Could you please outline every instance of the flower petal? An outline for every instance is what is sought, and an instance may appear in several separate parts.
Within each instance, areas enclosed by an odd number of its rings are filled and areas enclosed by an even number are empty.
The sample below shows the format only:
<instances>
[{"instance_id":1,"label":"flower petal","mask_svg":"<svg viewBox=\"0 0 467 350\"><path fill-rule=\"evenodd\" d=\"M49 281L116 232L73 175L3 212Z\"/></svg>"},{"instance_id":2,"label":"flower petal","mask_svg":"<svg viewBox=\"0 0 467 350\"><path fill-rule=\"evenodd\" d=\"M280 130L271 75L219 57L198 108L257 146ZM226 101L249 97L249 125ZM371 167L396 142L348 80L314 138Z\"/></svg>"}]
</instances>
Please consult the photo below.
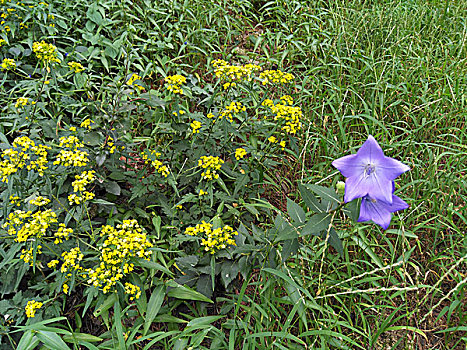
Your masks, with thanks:
<instances>
[{"instance_id":1,"label":"flower petal","mask_svg":"<svg viewBox=\"0 0 467 350\"><path fill-rule=\"evenodd\" d=\"M411 168L406 165L395 159L388 157L384 157L384 159L380 160L376 166L379 170L380 169L382 174L389 180L393 180L405 172L411 170L409 169Z\"/></svg>"},{"instance_id":2,"label":"flower petal","mask_svg":"<svg viewBox=\"0 0 467 350\"><path fill-rule=\"evenodd\" d=\"M381 159L384 158L384 154L381 148L377 142L371 134L365 142L357 152L356 156L359 162L363 164L369 164Z\"/></svg>"},{"instance_id":3,"label":"flower petal","mask_svg":"<svg viewBox=\"0 0 467 350\"><path fill-rule=\"evenodd\" d=\"M364 170L364 163L358 162L356 153L355 154L345 156L333 161L332 165L339 170L344 177L358 176L362 174Z\"/></svg>"}]
</instances>

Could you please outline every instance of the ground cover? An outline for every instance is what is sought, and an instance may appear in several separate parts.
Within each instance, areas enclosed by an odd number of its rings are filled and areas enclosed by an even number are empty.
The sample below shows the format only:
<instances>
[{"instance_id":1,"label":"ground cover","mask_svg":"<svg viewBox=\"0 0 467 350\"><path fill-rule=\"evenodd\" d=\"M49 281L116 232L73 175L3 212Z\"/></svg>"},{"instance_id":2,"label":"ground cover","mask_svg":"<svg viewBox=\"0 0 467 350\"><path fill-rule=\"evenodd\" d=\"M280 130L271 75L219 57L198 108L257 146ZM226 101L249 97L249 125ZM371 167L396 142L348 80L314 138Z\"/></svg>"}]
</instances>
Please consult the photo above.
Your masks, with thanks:
<instances>
[{"instance_id":1,"label":"ground cover","mask_svg":"<svg viewBox=\"0 0 467 350\"><path fill-rule=\"evenodd\" d=\"M2 2L0 117L2 160L0 254L0 349L68 348L111 349L464 349L466 344L466 170L467 166L466 99L466 3L431 1L152 1ZM359 150L372 134L387 155L411 167L395 180L395 193L410 205L408 209L396 212L387 231L372 222L356 223L361 198L344 205L341 175L331 162Z\"/></svg>"}]
</instances>

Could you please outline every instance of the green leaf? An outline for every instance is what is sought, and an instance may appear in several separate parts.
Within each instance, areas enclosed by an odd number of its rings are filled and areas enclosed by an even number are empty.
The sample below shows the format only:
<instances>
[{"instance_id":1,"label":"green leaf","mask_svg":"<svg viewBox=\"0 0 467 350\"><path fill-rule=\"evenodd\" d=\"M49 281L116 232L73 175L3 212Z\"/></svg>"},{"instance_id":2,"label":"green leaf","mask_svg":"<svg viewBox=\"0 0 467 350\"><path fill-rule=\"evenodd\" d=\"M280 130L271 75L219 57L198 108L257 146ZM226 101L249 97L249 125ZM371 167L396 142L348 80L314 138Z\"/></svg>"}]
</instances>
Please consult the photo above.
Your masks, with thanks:
<instances>
[{"instance_id":1,"label":"green leaf","mask_svg":"<svg viewBox=\"0 0 467 350\"><path fill-rule=\"evenodd\" d=\"M145 317L144 325L143 336L146 335L154 319L159 312L163 302L166 293L166 289L164 285L161 285L156 287L152 293L148 303L148 305Z\"/></svg>"},{"instance_id":2,"label":"green leaf","mask_svg":"<svg viewBox=\"0 0 467 350\"><path fill-rule=\"evenodd\" d=\"M150 269L157 270L163 272L168 275L172 277L173 273L165 267L158 263L152 262L154 261L150 261L143 259L140 259L136 260L137 265Z\"/></svg>"},{"instance_id":3,"label":"green leaf","mask_svg":"<svg viewBox=\"0 0 467 350\"><path fill-rule=\"evenodd\" d=\"M218 320L227 316L222 315L217 315L215 316L211 316L199 317L195 318L188 323L187 326L187 327L191 327L196 328L202 326L209 325Z\"/></svg>"},{"instance_id":4,"label":"green leaf","mask_svg":"<svg viewBox=\"0 0 467 350\"><path fill-rule=\"evenodd\" d=\"M161 99L152 93L151 93L147 92L149 93L144 93L139 95L139 97L142 101L144 103L150 106L151 107L164 107L167 103L167 102Z\"/></svg>"},{"instance_id":5,"label":"green leaf","mask_svg":"<svg viewBox=\"0 0 467 350\"><path fill-rule=\"evenodd\" d=\"M310 217L308 221L301 231L301 236L304 236L312 234L313 235L317 235L321 232L328 229L331 222L331 215L327 213L319 213Z\"/></svg>"},{"instance_id":6,"label":"green leaf","mask_svg":"<svg viewBox=\"0 0 467 350\"><path fill-rule=\"evenodd\" d=\"M287 199L287 211L289 215L293 220L296 223L302 224L305 223L306 214L305 213L301 206L300 206L296 203L288 198Z\"/></svg>"},{"instance_id":7,"label":"green leaf","mask_svg":"<svg viewBox=\"0 0 467 350\"><path fill-rule=\"evenodd\" d=\"M310 190L316 194L316 195L320 196L322 200L322 204L326 207L327 211L332 208L333 205L340 202L340 199L337 193L332 189L325 187L317 185L311 184L303 184L304 187Z\"/></svg>"},{"instance_id":8,"label":"green leaf","mask_svg":"<svg viewBox=\"0 0 467 350\"><path fill-rule=\"evenodd\" d=\"M311 211L315 212L320 213L325 211L325 209L319 201L314 195L312 191L307 188L302 184L299 184L298 187L301 194L303 200L305 204Z\"/></svg>"},{"instance_id":9,"label":"green leaf","mask_svg":"<svg viewBox=\"0 0 467 350\"><path fill-rule=\"evenodd\" d=\"M16 349L19 350L31 350L35 349L35 348L39 342L39 339L34 335L33 331L28 330L24 333L19 342Z\"/></svg>"},{"instance_id":10,"label":"green leaf","mask_svg":"<svg viewBox=\"0 0 467 350\"><path fill-rule=\"evenodd\" d=\"M111 293L98 308L93 312L94 317L98 317L99 316L104 312L108 310L115 304L115 300L117 299L117 295L115 293Z\"/></svg>"},{"instance_id":11,"label":"green leaf","mask_svg":"<svg viewBox=\"0 0 467 350\"><path fill-rule=\"evenodd\" d=\"M117 182L113 181L106 181L104 184L104 186L107 192L115 195L118 196L121 194L121 189Z\"/></svg>"},{"instance_id":12,"label":"green leaf","mask_svg":"<svg viewBox=\"0 0 467 350\"><path fill-rule=\"evenodd\" d=\"M282 259L282 262L286 261L287 258L292 255L295 255L298 251L299 246L298 239L291 239L286 241L285 241L283 246L281 255Z\"/></svg>"},{"instance_id":13,"label":"green leaf","mask_svg":"<svg viewBox=\"0 0 467 350\"><path fill-rule=\"evenodd\" d=\"M89 334L85 333L73 332L72 335L64 335L63 338L64 342L75 343L76 341L81 342L98 342L103 340L102 338Z\"/></svg>"},{"instance_id":14,"label":"green leaf","mask_svg":"<svg viewBox=\"0 0 467 350\"><path fill-rule=\"evenodd\" d=\"M37 331L36 336L43 344L51 350L70 350L70 349L62 339L62 338L55 333L54 332L44 331Z\"/></svg>"},{"instance_id":15,"label":"green leaf","mask_svg":"<svg viewBox=\"0 0 467 350\"><path fill-rule=\"evenodd\" d=\"M215 303L212 300L206 297L202 294L186 286L179 285L179 284L174 281L169 281L168 286L172 287L172 289L168 291L168 296L171 297L184 300L193 300L211 303Z\"/></svg>"}]
</instances>

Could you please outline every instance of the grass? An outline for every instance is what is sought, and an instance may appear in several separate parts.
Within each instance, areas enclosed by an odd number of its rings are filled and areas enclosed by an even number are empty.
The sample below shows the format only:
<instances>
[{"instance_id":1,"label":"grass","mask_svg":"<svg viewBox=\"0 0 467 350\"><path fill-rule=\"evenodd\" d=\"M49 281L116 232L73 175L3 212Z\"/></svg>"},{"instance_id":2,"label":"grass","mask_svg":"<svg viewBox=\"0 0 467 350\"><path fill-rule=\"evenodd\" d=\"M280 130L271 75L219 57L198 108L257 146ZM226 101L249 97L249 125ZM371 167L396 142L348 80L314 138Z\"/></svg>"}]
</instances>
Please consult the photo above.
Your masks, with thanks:
<instances>
[{"instance_id":1,"label":"grass","mask_svg":"<svg viewBox=\"0 0 467 350\"><path fill-rule=\"evenodd\" d=\"M176 318L169 320L156 319L149 335L140 339L129 338L127 345L140 349L185 348L188 343L218 349L463 349L467 343L466 267L467 195L467 63L467 2L409 0L399 1L319 0L297 1L288 0L160 1L107 0L99 3L110 19L108 24L86 29L83 6L73 2L63 4L66 13L71 13L66 36L73 36L75 30L98 48L120 45L129 53L127 57L112 57L112 49L99 57L108 76L102 78L103 84L91 91L96 100L106 101L105 87L115 74L116 67L142 71L156 89L162 84L160 76L181 71L205 81L212 78L201 74L213 58L223 58L232 62L258 62L266 67L278 67L297 75L296 99L309 123L300 144L276 171L283 176L283 185L270 184L267 200L279 207L286 196L299 200L298 181L334 185L340 178L330 161L359 148L369 133L377 138L387 155L399 159L412 168L400 178L396 192L410 204L410 209L397 215L393 228L382 233L375 225L346 225L339 228L346 252L342 257L315 236L301 238L299 253L274 268L264 266L239 283L235 293L219 296L211 309L194 304L165 303L162 307L174 311ZM122 325L127 329L117 329L119 334L133 331L132 325ZM196 101L196 108L203 111L202 101ZM113 112L110 102L109 115Z\"/></svg>"}]
</instances>

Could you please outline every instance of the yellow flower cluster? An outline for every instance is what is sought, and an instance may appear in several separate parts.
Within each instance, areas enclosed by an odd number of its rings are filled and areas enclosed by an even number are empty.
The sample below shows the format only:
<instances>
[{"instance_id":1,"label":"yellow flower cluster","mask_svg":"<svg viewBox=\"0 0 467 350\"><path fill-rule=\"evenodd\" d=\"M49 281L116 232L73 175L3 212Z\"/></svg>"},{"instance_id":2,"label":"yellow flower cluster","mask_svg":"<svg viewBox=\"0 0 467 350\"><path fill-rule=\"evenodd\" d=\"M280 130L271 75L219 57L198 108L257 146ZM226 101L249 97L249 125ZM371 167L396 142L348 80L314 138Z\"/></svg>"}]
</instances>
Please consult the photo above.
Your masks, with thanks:
<instances>
[{"instance_id":1,"label":"yellow flower cluster","mask_svg":"<svg viewBox=\"0 0 467 350\"><path fill-rule=\"evenodd\" d=\"M186 113L184 110L180 110L177 112L175 111L171 113L175 116L180 116Z\"/></svg>"},{"instance_id":2,"label":"yellow flower cluster","mask_svg":"<svg viewBox=\"0 0 467 350\"><path fill-rule=\"evenodd\" d=\"M87 165L89 161L88 157L88 153L79 149L79 148L84 146L82 142L74 135L71 135L67 137L62 137L58 140L60 141L59 148L70 148L68 149L62 149L57 156L55 161L53 163L54 165L58 165L79 167Z\"/></svg>"},{"instance_id":3,"label":"yellow flower cluster","mask_svg":"<svg viewBox=\"0 0 467 350\"><path fill-rule=\"evenodd\" d=\"M213 61L214 70L216 77L224 81L226 81L223 85L224 90L230 87L235 87L238 82L247 81L251 81L254 73L261 70L260 66L252 64L247 64L243 66L239 66L229 65L228 62L221 59Z\"/></svg>"},{"instance_id":4,"label":"yellow flower cluster","mask_svg":"<svg viewBox=\"0 0 467 350\"><path fill-rule=\"evenodd\" d=\"M6 58L4 59L3 60L1 66L0 64L0 69L3 71L8 70L12 70L16 69L16 64L14 60L15 59L10 59Z\"/></svg>"},{"instance_id":5,"label":"yellow flower cluster","mask_svg":"<svg viewBox=\"0 0 467 350\"><path fill-rule=\"evenodd\" d=\"M84 71L84 67L79 63L74 61L70 62L68 62L68 66L71 72L75 73L79 73L83 71Z\"/></svg>"},{"instance_id":6,"label":"yellow flower cluster","mask_svg":"<svg viewBox=\"0 0 467 350\"><path fill-rule=\"evenodd\" d=\"M116 146L114 141L116 141L110 136L109 136L106 143L107 145L110 149L109 148L109 153L112 154L115 152L117 146Z\"/></svg>"},{"instance_id":7,"label":"yellow flower cluster","mask_svg":"<svg viewBox=\"0 0 467 350\"><path fill-rule=\"evenodd\" d=\"M73 229L71 228L66 228L65 224L64 223L60 223L57 232L54 234L56 238L54 242L54 244L58 244L63 242L63 240L68 240L68 238L72 235L73 231Z\"/></svg>"},{"instance_id":8,"label":"yellow flower cluster","mask_svg":"<svg viewBox=\"0 0 467 350\"><path fill-rule=\"evenodd\" d=\"M34 42L33 45L33 50L39 60L46 64L51 63L58 63L62 62L58 58L58 52L56 46L49 44L44 41L40 41L42 42Z\"/></svg>"},{"instance_id":9,"label":"yellow flower cluster","mask_svg":"<svg viewBox=\"0 0 467 350\"><path fill-rule=\"evenodd\" d=\"M283 121L285 125L282 126L282 130L293 135L295 135L298 130L300 130L302 125L300 121L302 117L302 111L300 107L294 107L286 104L293 102L290 96L283 96L280 102L276 104L271 100L267 98L261 105L269 107L272 113L275 114L274 119L275 120Z\"/></svg>"},{"instance_id":10,"label":"yellow flower cluster","mask_svg":"<svg viewBox=\"0 0 467 350\"><path fill-rule=\"evenodd\" d=\"M90 126L95 124L95 122L94 121L90 119L87 119L83 121L80 125L80 127L87 128L85 129L89 129L93 128Z\"/></svg>"},{"instance_id":11,"label":"yellow flower cluster","mask_svg":"<svg viewBox=\"0 0 467 350\"><path fill-rule=\"evenodd\" d=\"M279 70L264 70L266 71L261 72L259 76L260 80L262 80L262 84L264 85L271 84L283 84L290 83L293 81L294 77L292 74L283 72Z\"/></svg>"},{"instance_id":12,"label":"yellow flower cluster","mask_svg":"<svg viewBox=\"0 0 467 350\"><path fill-rule=\"evenodd\" d=\"M138 258L149 260L152 253L149 249L154 246L147 240L146 233L142 230L136 220L124 220L122 224L118 224L116 228L108 225L103 226L100 233L101 236L106 238L100 249L101 253L99 258L100 264L94 269L87 269L86 271L89 277L88 282L96 287L102 287L103 292L106 293L126 274L130 273L134 268L134 264L130 263L131 259Z\"/></svg>"},{"instance_id":13,"label":"yellow flower cluster","mask_svg":"<svg viewBox=\"0 0 467 350\"><path fill-rule=\"evenodd\" d=\"M16 138L13 142L13 147L2 151L1 156L3 159L0 163L0 176L2 182L8 183L8 176L15 173L20 169L25 168L28 170L37 170L40 176L43 176L45 168L47 170L47 151L50 147L42 145L36 145L32 140L25 136L21 136Z\"/></svg>"},{"instance_id":14,"label":"yellow flower cluster","mask_svg":"<svg viewBox=\"0 0 467 350\"><path fill-rule=\"evenodd\" d=\"M196 120L195 120L189 125L193 128L192 129L193 134L199 133L200 128L202 127L202 123Z\"/></svg>"},{"instance_id":15,"label":"yellow flower cluster","mask_svg":"<svg viewBox=\"0 0 467 350\"><path fill-rule=\"evenodd\" d=\"M22 259L25 263L30 265L31 267L33 266L34 258L33 248L28 249L30 250L22 249L22 254L20 255L20 259ZM42 253L41 249L43 247L40 245L37 246L36 255L38 255Z\"/></svg>"},{"instance_id":16,"label":"yellow flower cluster","mask_svg":"<svg viewBox=\"0 0 467 350\"><path fill-rule=\"evenodd\" d=\"M136 87L139 91L144 90L144 87L138 84L134 83L135 81L143 79L138 75L136 74L132 74L132 75L129 79L126 84L129 86L133 86Z\"/></svg>"},{"instance_id":17,"label":"yellow flower cluster","mask_svg":"<svg viewBox=\"0 0 467 350\"><path fill-rule=\"evenodd\" d=\"M131 301L135 299L139 299L139 298L141 295L141 290L139 286L126 282L125 285L125 290L126 294L130 295L130 296L129 300Z\"/></svg>"},{"instance_id":18,"label":"yellow flower cluster","mask_svg":"<svg viewBox=\"0 0 467 350\"><path fill-rule=\"evenodd\" d=\"M83 193L79 194L73 193L68 195L68 200L70 205L76 204L77 205L81 204L87 201L91 200L95 198L95 194L91 192L85 191Z\"/></svg>"},{"instance_id":19,"label":"yellow flower cluster","mask_svg":"<svg viewBox=\"0 0 467 350\"><path fill-rule=\"evenodd\" d=\"M70 205L76 204L80 204L86 201L88 201L94 198L96 194L86 191L86 186L93 182L95 179L95 171L84 171L79 175L75 175L75 179L72 183L74 193L69 194L68 198Z\"/></svg>"},{"instance_id":20,"label":"yellow flower cluster","mask_svg":"<svg viewBox=\"0 0 467 350\"><path fill-rule=\"evenodd\" d=\"M15 196L11 195L9 198L10 204L17 205L15 206L19 206L21 205L20 202L20 198L19 196Z\"/></svg>"},{"instance_id":21,"label":"yellow flower cluster","mask_svg":"<svg viewBox=\"0 0 467 350\"><path fill-rule=\"evenodd\" d=\"M15 104L15 108L18 108L26 106L29 102L30 100L27 98L19 97L21 98L18 98ZM36 103L35 101L31 101L31 105L34 105Z\"/></svg>"},{"instance_id":22,"label":"yellow flower cluster","mask_svg":"<svg viewBox=\"0 0 467 350\"><path fill-rule=\"evenodd\" d=\"M206 170L200 175L205 179L209 181L215 179L216 179L220 176L217 172L221 167L224 162L224 161L219 158L220 157L210 156L202 156L198 161L198 166Z\"/></svg>"},{"instance_id":23,"label":"yellow flower cluster","mask_svg":"<svg viewBox=\"0 0 467 350\"><path fill-rule=\"evenodd\" d=\"M4 39L0 39L0 47L3 47L1 46L6 45L6 41Z\"/></svg>"},{"instance_id":24,"label":"yellow flower cluster","mask_svg":"<svg viewBox=\"0 0 467 350\"><path fill-rule=\"evenodd\" d=\"M235 241L232 236L238 235L238 232L233 230L233 228L227 225L221 228L220 227L213 230L213 225L202 220L201 224L198 224L194 227L189 227L185 230L185 234L192 236L196 236L201 238L201 245L205 246L204 250L208 251L212 254L219 250L227 248L227 246L232 245L236 245Z\"/></svg>"},{"instance_id":25,"label":"yellow flower cluster","mask_svg":"<svg viewBox=\"0 0 467 350\"><path fill-rule=\"evenodd\" d=\"M32 318L35 317L36 310L40 309L41 308L43 304L42 302L38 302L34 300L30 301L28 301L27 306L26 304L25 311L26 315L28 318Z\"/></svg>"},{"instance_id":26,"label":"yellow flower cluster","mask_svg":"<svg viewBox=\"0 0 467 350\"><path fill-rule=\"evenodd\" d=\"M79 247L74 247L76 248L72 248L69 252L63 252L62 255L63 263L60 270L62 273L74 271L83 269L80 265L79 267L79 263L84 257L84 256L81 252Z\"/></svg>"},{"instance_id":27,"label":"yellow flower cluster","mask_svg":"<svg viewBox=\"0 0 467 350\"><path fill-rule=\"evenodd\" d=\"M167 177L170 173L170 172L167 166L163 165L161 161L157 159L161 156L161 153L154 150L148 150L141 154L142 159L145 160L145 164L150 164L161 174L165 177Z\"/></svg>"},{"instance_id":28,"label":"yellow flower cluster","mask_svg":"<svg viewBox=\"0 0 467 350\"><path fill-rule=\"evenodd\" d=\"M235 158L238 160L242 159L247 153L247 151L245 149L241 148L237 148L235 152Z\"/></svg>"},{"instance_id":29,"label":"yellow flower cluster","mask_svg":"<svg viewBox=\"0 0 467 350\"><path fill-rule=\"evenodd\" d=\"M229 121L233 123L233 114L237 114L243 111L246 111L246 107L244 106L239 102L231 102L219 115L218 119L221 120L224 118Z\"/></svg>"},{"instance_id":30,"label":"yellow flower cluster","mask_svg":"<svg viewBox=\"0 0 467 350\"><path fill-rule=\"evenodd\" d=\"M180 75L171 75L173 76L168 76L164 79L167 84L166 89L167 87L167 90L172 92L176 94L183 94L183 90L180 86L186 83L186 79L184 76Z\"/></svg>"},{"instance_id":31,"label":"yellow flower cluster","mask_svg":"<svg viewBox=\"0 0 467 350\"><path fill-rule=\"evenodd\" d=\"M282 150L284 150L286 145L286 142L283 140L279 142L276 138L275 136L270 136L268 139L268 141L274 144L279 144Z\"/></svg>"},{"instance_id":32,"label":"yellow flower cluster","mask_svg":"<svg viewBox=\"0 0 467 350\"><path fill-rule=\"evenodd\" d=\"M50 268L53 268L58 265L59 261L60 260L51 260L48 264L47 262L47 266Z\"/></svg>"},{"instance_id":33,"label":"yellow flower cluster","mask_svg":"<svg viewBox=\"0 0 467 350\"><path fill-rule=\"evenodd\" d=\"M50 199L40 196L37 197L29 201L29 203L39 207L41 206L48 205L46 204L50 203Z\"/></svg>"},{"instance_id":34,"label":"yellow flower cluster","mask_svg":"<svg viewBox=\"0 0 467 350\"><path fill-rule=\"evenodd\" d=\"M39 238L46 234L46 232L50 225L57 222L57 218L56 213L49 209L42 211L38 211L34 213L30 211L14 210L16 211L10 213L2 227L5 228L10 236L16 236L15 241L20 242L26 242L31 235Z\"/></svg>"}]
</instances>

